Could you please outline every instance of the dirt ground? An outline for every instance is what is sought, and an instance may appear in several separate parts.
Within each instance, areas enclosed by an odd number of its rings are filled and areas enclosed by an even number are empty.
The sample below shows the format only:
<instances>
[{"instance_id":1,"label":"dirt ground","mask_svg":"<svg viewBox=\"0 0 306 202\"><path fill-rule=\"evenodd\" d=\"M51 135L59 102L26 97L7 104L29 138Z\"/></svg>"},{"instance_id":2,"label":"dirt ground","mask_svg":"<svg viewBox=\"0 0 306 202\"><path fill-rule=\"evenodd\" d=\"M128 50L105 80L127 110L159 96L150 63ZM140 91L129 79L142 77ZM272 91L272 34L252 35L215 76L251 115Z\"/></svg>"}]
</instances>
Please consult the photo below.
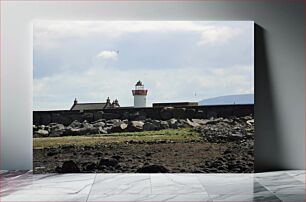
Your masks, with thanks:
<instances>
[{"instance_id":1,"label":"dirt ground","mask_svg":"<svg viewBox=\"0 0 306 202\"><path fill-rule=\"evenodd\" d=\"M224 173L228 172L233 173L253 172L254 161L253 146L253 140L243 140L224 143L211 143L203 140L177 141L133 141L113 143L100 143L96 145L89 145L85 146L79 145L66 145L49 148L35 148L33 152L34 154L34 173L59 172L83 172L124 173L147 172L191 173Z\"/></svg>"}]
</instances>

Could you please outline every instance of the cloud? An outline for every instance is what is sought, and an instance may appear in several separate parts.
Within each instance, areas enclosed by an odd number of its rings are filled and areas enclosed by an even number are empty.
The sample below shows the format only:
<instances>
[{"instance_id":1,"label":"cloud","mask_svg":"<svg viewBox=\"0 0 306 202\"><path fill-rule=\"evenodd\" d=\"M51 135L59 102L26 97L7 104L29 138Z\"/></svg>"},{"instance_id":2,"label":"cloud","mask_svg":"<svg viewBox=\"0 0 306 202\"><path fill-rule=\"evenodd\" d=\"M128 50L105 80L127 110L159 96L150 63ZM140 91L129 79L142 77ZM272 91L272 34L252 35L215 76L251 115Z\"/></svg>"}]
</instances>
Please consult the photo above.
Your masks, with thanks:
<instances>
[{"instance_id":1,"label":"cloud","mask_svg":"<svg viewBox=\"0 0 306 202\"><path fill-rule=\"evenodd\" d=\"M97 57L102 58L108 60L108 59L111 60L117 60L118 56L118 52L117 51L113 51L103 50L105 51L101 51L97 56Z\"/></svg>"},{"instance_id":2,"label":"cloud","mask_svg":"<svg viewBox=\"0 0 306 202\"><path fill-rule=\"evenodd\" d=\"M135 69L123 70L104 68L91 68L85 73L79 73L72 76L68 73L65 73L34 80L34 110L53 109L69 109L75 96L82 102L104 102L108 96L112 99L118 99L122 106L133 106L133 97L131 91L134 87L136 81L140 79L144 82L145 87L149 90L146 104L150 107L152 103L157 102L192 101L198 101L202 99L224 95L246 93L254 93L254 87L253 66L235 66L226 68L210 69L212 68L202 69L189 67L175 71L167 68L163 69L153 69L149 70L143 69Z\"/></svg>"},{"instance_id":3,"label":"cloud","mask_svg":"<svg viewBox=\"0 0 306 202\"><path fill-rule=\"evenodd\" d=\"M216 44L225 43L234 37L238 36L240 32L238 26L243 22L223 22L218 24L210 22L184 21L99 21L95 22L91 21L36 21L34 24L34 45L38 47L45 47L51 48L56 46L55 40L70 37L86 37L94 35L98 35L106 37L110 39L118 38L124 34L130 33L149 32L192 32L199 35L199 45L208 44ZM60 43L56 44L60 46Z\"/></svg>"},{"instance_id":4,"label":"cloud","mask_svg":"<svg viewBox=\"0 0 306 202\"><path fill-rule=\"evenodd\" d=\"M240 29L227 27L225 26L221 26L223 27L208 27L202 31L201 32L201 38L198 44L201 45L214 44L218 45L219 44L223 44L228 42L229 41L233 38L239 35L241 31Z\"/></svg>"}]
</instances>

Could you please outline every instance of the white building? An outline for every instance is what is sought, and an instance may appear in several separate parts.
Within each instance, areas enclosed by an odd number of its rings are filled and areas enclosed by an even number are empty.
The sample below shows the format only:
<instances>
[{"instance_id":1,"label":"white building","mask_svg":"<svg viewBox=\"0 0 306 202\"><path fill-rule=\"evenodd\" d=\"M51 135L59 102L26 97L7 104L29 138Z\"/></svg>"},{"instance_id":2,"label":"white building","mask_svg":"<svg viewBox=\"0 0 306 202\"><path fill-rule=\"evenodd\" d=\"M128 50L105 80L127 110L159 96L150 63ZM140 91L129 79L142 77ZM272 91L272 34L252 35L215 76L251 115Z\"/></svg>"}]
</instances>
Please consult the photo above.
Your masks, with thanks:
<instances>
[{"instance_id":1,"label":"white building","mask_svg":"<svg viewBox=\"0 0 306 202\"><path fill-rule=\"evenodd\" d=\"M134 98L134 108L137 108L146 107L146 98L148 90L144 89L144 86L142 82L140 81L138 81L135 86L135 90L132 90L132 91Z\"/></svg>"}]
</instances>

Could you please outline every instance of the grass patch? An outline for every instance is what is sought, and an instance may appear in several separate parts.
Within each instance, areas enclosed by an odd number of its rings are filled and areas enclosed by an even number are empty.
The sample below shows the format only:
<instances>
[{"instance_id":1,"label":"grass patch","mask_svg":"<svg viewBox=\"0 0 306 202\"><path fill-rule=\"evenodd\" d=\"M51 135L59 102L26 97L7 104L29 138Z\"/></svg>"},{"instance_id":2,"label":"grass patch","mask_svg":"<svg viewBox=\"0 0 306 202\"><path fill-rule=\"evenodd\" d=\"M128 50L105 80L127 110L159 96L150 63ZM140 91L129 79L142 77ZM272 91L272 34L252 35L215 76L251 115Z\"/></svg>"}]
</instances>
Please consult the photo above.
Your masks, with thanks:
<instances>
[{"instance_id":1,"label":"grass patch","mask_svg":"<svg viewBox=\"0 0 306 202\"><path fill-rule=\"evenodd\" d=\"M180 141L185 140L201 140L199 133L188 128L183 128L181 129L169 129L154 131L131 132L115 133L102 135L78 136L51 137L39 138L33 138L33 147L36 148L53 147L65 145L93 145L102 143L123 142L133 140L145 141L164 140Z\"/></svg>"}]
</instances>

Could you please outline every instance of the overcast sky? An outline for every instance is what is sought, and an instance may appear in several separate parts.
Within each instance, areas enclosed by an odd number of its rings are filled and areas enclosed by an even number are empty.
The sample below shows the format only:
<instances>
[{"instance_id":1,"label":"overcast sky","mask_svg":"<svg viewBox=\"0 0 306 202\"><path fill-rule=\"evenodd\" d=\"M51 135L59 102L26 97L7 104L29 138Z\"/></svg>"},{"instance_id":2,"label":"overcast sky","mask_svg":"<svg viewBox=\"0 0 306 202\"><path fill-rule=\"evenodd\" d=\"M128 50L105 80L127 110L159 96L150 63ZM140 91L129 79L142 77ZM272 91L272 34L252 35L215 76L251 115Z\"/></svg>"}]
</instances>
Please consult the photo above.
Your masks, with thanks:
<instances>
[{"instance_id":1,"label":"overcast sky","mask_svg":"<svg viewBox=\"0 0 306 202\"><path fill-rule=\"evenodd\" d=\"M253 22L243 21L220 21L216 22L200 21L69 21L39 21L34 23L34 110L69 109L75 97L81 102L104 102L109 95L111 100L118 99L121 106L133 106L133 97L131 91L138 80L141 80L149 91L147 98L147 107L156 102L197 101L207 98L226 95L250 93L254 93L254 31Z\"/></svg>"}]
</instances>

